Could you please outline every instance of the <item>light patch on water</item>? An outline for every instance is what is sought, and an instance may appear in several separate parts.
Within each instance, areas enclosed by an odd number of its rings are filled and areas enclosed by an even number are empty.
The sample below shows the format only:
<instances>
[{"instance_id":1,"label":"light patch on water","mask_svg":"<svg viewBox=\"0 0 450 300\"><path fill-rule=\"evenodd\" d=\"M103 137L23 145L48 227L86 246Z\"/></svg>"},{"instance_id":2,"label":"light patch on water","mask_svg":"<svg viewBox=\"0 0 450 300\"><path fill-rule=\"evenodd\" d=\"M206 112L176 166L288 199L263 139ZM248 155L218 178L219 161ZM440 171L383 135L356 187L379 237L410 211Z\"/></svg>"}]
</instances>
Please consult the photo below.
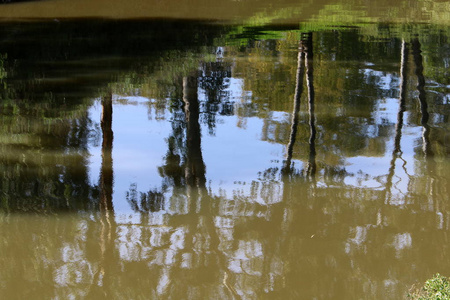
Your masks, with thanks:
<instances>
[{"instance_id":1,"label":"light patch on water","mask_svg":"<svg viewBox=\"0 0 450 300\"><path fill-rule=\"evenodd\" d=\"M162 295L165 293L170 282L170 278L167 270L165 269L163 269L163 271L159 278L158 284L156 289L158 294L161 295Z\"/></svg>"},{"instance_id":2,"label":"light patch on water","mask_svg":"<svg viewBox=\"0 0 450 300\"><path fill-rule=\"evenodd\" d=\"M412 244L412 238L410 233L406 232L407 233L400 233L394 236L394 240L392 244L397 251L400 251L409 248L411 248Z\"/></svg>"},{"instance_id":3,"label":"light patch on water","mask_svg":"<svg viewBox=\"0 0 450 300\"><path fill-rule=\"evenodd\" d=\"M365 80L369 82L375 81L374 83L377 87L378 88L382 90L390 90L393 88L398 88L399 84L398 79L393 77L395 76L394 75L390 73L386 73L381 71L377 71L372 69L366 68L368 69L363 69L361 70L365 76Z\"/></svg>"},{"instance_id":4,"label":"light patch on water","mask_svg":"<svg viewBox=\"0 0 450 300\"><path fill-rule=\"evenodd\" d=\"M276 111L271 111L268 118L272 121L277 122L286 123L290 123L291 121L291 114L287 113L288 112Z\"/></svg>"},{"instance_id":5,"label":"light patch on water","mask_svg":"<svg viewBox=\"0 0 450 300\"><path fill-rule=\"evenodd\" d=\"M155 99L151 99L146 97L136 95L134 96L113 95L112 97L114 105L115 104L119 104L134 105L151 103L155 103L156 101Z\"/></svg>"},{"instance_id":6,"label":"light patch on water","mask_svg":"<svg viewBox=\"0 0 450 300\"><path fill-rule=\"evenodd\" d=\"M137 106L129 105L113 105L113 127L114 137L113 144L114 192L113 198L115 210L122 213L132 213L130 206L125 200L125 196L131 184L136 184L142 193L159 186L161 183L161 177L158 171L158 166L163 165L163 158L167 151L167 144L165 139L170 133L172 129L170 122L160 122L153 120L149 120L148 111L141 105ZM91 154L90 161L90 169L89 176L94 184L99 177L101 165L101 147L92 147L90 150ZM100 104L98 103L90 109L90 114L93 118L94 122L100 123L101 109Z\"/></svg>"},{"instance_id":7,"label":"light patch on water","mask_svg":"<svg viewBox=\"0 0 450 300\"><path fill-rule=\"evenodd\" d=\"M393 124L397 123L397 119L399 107L399 99L391 98L383 98L385 99L380 99L376 101L376 109L372 112L372 117L377 125Z\"/></svg>"},{"instance_id":8,"label":"light patch on water","mask_svg":"<svg viewBox=\"0 0 450 300\"><path fill-rule=\"evenodd\" d=\"M367 227L357 226L355 232L355 237L350 240L357 245L361 245L366 241L367 237Z\"/></svg>"},{"instance_id":9,"label":"light patch on water","mask_svg":"<svg viewBox=\"0 0 450 300\"><path fill-rule=\"evenodd\" d=\"M212 190L218 193L220 189L227 191L239 190L244 195L251 196L251 187L250 183L255 180L259 172L275 167L280 167L281 164L272 163L279 160L284 150L282 145L268 143L260 140L263 124L263 120L256 118L247 118L247 126L245 130L239 128L234 125L238 122L238 117L228 117L226 122L217 127L215 137L205 136L203 139L203 156L207 170L207 177L210 181ZM253 200L259 203L265 203L268 201L260 194ZM269 202L278 202L280 199L272 198ZM216 159L219 157L223 159Z\"/></svg>"},{"instance_id":10,"label":"light patch on water","mask_svg":"<svg viewBox=\"0 0 450 300\"><path fill-rule=\"evenodd\" d=\"M180 228L181 229L177 229L174 233L173 232L170 238L170 248L174 250L176 250L183 249L184 247L185 234L184 230Z\"/></svg>"}]
</instances>

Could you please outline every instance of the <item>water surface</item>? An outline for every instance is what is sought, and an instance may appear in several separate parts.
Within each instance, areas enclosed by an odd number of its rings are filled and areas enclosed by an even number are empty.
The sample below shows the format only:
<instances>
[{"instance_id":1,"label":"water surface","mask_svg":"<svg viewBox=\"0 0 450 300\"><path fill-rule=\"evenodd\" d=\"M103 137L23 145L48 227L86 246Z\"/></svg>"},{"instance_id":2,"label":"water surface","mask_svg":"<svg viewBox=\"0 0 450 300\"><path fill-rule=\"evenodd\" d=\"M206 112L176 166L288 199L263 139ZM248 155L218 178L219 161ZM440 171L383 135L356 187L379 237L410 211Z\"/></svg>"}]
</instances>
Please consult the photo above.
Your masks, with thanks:
<instances>
[{"instance_id":1,"label":"water surface","mask_svg":"<svg viewBox=\"0 0 450 300\"><path fill-rule=\"evenodd\" d=\"M402 299L412 284L450 270L448 256L450 159L449 130L450 99L448 25L440 23L415 24L369 23L349 26L312 23L255 26L169 19L151 20L74 20L16 21L5 22L0 29L0 205L1 255L0 292L7 299L39 298L44 299L110 298L115 299ZM49 6L51 1L20 4ZM10 4L5 9L20 9L20 5Z\"/></svg>"}]
</instances>

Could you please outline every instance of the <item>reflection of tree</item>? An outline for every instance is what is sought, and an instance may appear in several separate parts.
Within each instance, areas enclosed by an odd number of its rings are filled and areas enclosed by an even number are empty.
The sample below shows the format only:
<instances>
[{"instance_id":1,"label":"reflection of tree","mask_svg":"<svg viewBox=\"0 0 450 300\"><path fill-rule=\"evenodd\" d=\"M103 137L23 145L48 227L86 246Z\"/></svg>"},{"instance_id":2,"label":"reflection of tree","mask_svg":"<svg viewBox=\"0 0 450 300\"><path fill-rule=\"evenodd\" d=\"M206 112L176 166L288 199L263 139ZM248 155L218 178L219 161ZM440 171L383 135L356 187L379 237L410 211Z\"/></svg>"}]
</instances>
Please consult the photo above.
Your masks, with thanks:
<instances>
[{"instance_id":1,"label":"reflection of tree","mask_svg":"<svg viewBox=\"0 0 450 300\"><path fill-rule=\"evenodd\" d=\"M427 96L425 90L425 81L423 61L421 45L417 36L411 41L413 59L415 67L415 74L417 78L417 87L419 104L421 117L420 124L422 127L422 145L424 169L425 176L421 176L421 180L416 181L423 190L421 192L425 194L428 199L428 209L434 209L441 220L441 224L444 221L442 211L444 211L441 206L442 205L439 200L439 194L446 194L445 187L445 175L443 182L437 171L438 169L435 160L433 151L431 146L430 137L431 130L430 125L430 117L428 109ZM446 207L445 201L442 206Z\"/></svg>"},{"instance_id":2,"label":"reflection of tree","mask_svg":"<svg viewBox=\"0 0 450 300\"><path fill-rule=\"evenodd\" d=\"M308 101L309 123L310 132L309 147L309 157L308 161L307 174L313 178L315 177L316 167L316 162L315 158L316 154L315 145L316 132L315 123L314 107L315 95L313 77L313 45L312 34L311 32L307 34L306 43L306 55L305 60L307 76L306 76L308 91Z\"/></svg>"},{"instance_id":3,"label":"reflection of tree","mask_svg":"<svg viewBox=\"0 0 450 300\"><path fill-rule=\"evenodd\" d=\"M421 45L417 37L412 42L412 49L415 66L415 73L417 77L418 82L417 87L419 94L418 98L419 98L421 116L421 120L420 122L423 128L422 138L423 142L423 151L427 159L433 156L429 139L430 133L430 127L428 123L429 119L428 107L426 99L425 86L425 78L423 74L423 59L421 53Z\"/></svg>"},{"instance_id":4,"label":"reflection of tree","mask_svg":"<svg viewBox=\"0 0 450 300\"><path fill-rule=\"evenodd\" d=\"M186 165L185 169L186 175L186 182L188 186L196 186L200 188L204 188L206 183L205 172L205 166L203 160L201 146L201 136L199 119L200 113L200 108L198 98L198 75L194 73L194 75L183 78L183 95L184 107L186 122Z\"/></svg>"},{"instance_id":5,"label":"reflection of tree","mask_svg":"<svg viewBox=\"0 0 450 300\"><path fill-rule=\"evenodd\" d=\"M87 166L88 162L88 146L91 121L88 115L86 107L80 107L69 117L59 108L52 107L51 102L43 102L30 103L25 99L18 99L14 101L1 100L0 119L0 173L3 179L0 188L0 194L3 200L0 207L9 211L32 211L47 212L90 208L98 202L92 198L93 189L89 183Z\"/></svg>"},{"instance_id":6,"label":"reflection of tree","mask_svg":"<svg viewBox=\"0 0 450 300\"><path fill-rule=\"evenodd\" d=\"M399 109L397 115L397 121L395 129L394 148L392 153L392 157L385 187L386 193L389 193L389 198L391 194L392 183L393 177L395 173L395 167L396 159L402 155L400 144L403 124L403 115L405 111L406 90L408 78L407 75L408 53L408 47L407 43L403 40L402 44L401 53L400 76L399 103ZM389 199L385 199L388 203Z\"/></svg>"},{"instance_id":7,"label":"reflection of tree","mask_svg":"<svg viewBox=\"0 0 450 300\"><path fill-rule=\"evenodd\" d=\"M180 187L184 182L184 171L182 165L182 159L184 155L181 152L179 142L182 142L183 133L178 131L183 127L174 124L178 122L174 120L172 124L174 134L167 139L168 151L165 157L165 164L159 168L160 175L164 178L168 185L171 185L175 187Z\"/></svg>"},{"instance_id":8,"label":"reflection of tree","mask_svg":"<svg viewBox=\"0 0 450 300\"><path fill-rule=\"evenodd\" d=\"M161 191L155 188L150 190L145 193L141 192L138 196L137 186L136 184L132 184L129 191L128 191L126 196L127 200L130 204L131 208L136 212L140 212L144 214L148 214L150 212L156 212L164 209L164 202L165 198L164 194L167 190L163 187Z\"/></svg>"},{"instance_id":9,"label":"reflection of tree","mask_svg":"<svg viewBox=\"0 0 450 300\"><path fill-rule=\"evenodd\" d=\"M11 22L2 24L0 31L5 38L0 40L0 96L1 106L0 117L1 129L0 170L3 180L0 190L0 194L3 199L1 206L8 210L37 211L80 210L98 208L98 189L90 185L88 174L88 150L90 120L88 114L89 100L118 77L134 76L137 69L148 74L159 69L161 58L175 49L179 50L181 45L183 50L211 44L212 38L225 28L218 26L212 26L196 22L162 21L96 21L82 22L65 20L57 23L40 22L32 24ZM103 151L103 165L100 188L109 189L113 171L109 169L109 151ZM112 200L103 198L100 204L104 210L111 206ZM107 150L110 139L105 138L103 148ZM110 195L110 191L102 190L101 195ZM202 36L193 37L200 29ZM3 140L3 135L8 136L9 141ZM123 38L118 43L117 35ZM96 60L95 67L90 63Z\"/></svg>"},{"instance_id":10,"label":"reflection of tree","mask_svg":"<svg viewBox=\"0 0 450 300\"><path fill-rule=\"evenodd\" d=\"M206 275L199 278L189 278L189 285L195 288L199 286L211 285L220 289L222 294L224 289L216 284L227 278L227 264L220 249L220 241L214 221L214 199L208 195L206 187L206 170L202 155L200 117L200 103L198 95L199 87L199 73L195 71L182 79L183 92L182 96L184 117L184 126L179 124L179 119L173 123L174 135L168 139L169 151L165 158L165 165L160 168L160 174L171 179L163 179L164 182L180 183L178 191L173 190L172 193L179 193L185 187L182 198L186 201L188 208L181 227L177 227L183 234L183 246L170 246L174 250L169 250L174 257L175 261L186 264L189 269L197 270ZM173 279L184 275L181 266L172 263L165 266L161 272L157 290L158 296L176 297L173 291L177 289L184 291L186 296L190 294L188 287ZM184 128L185 143L179 144L184 132L176 129ZM177 224L178 217L174 217L169 224ZM216 259L211 260L210 252L216 253ZM184 178L179 178L182 169L184 169ZM184 149L177 149L180 145ZM221 279L223 275L225 279Z\"/></svg>"},{"instance_id":11,"label":"reflection of tree","mask_svg":"<svg viewBox=\"0 0 450 300\"><path fill-rule=\"evenodd\" d=\"M314 106L315 96L313 76L314 71L313 66L313 46L312 33L307 33L302 36L299 48L296 81L296 85L294 99L294 107L292 117L291 131L287 148L287 156L282 169L282 173L287 174L291 172L291 164L299 120L300 102L301 96L303 89L303 79L306 67L306 78L308 93L309 132L310 133L309 142L309 156L306 170L306 174L314 178L316 170L316 158L315 142L316 134L315 121Z\"/></svg>"},{"instance_id":12,"label":"reflection of tree","mask_svg":"<svg viewBox=\"0 0 450 300\"><path fill-rule=\"evenodd\" d=\"M114 274L113 270L117 265L117 260L115 248L116 232L117 225L116 224L113 203L113 163L112 156L113 140L112 119L113 113L112 94L110 94L102 98L102 113L101 118L102 140L102 161L100 179L100 212L98 220L100 224L99 240L100 256L98 262L98 267L93 277L93 285L90 290L89 297L96 298L102 296L106 298L110 297L110 288L113 284L112 281Z\"/></svg>"},{"instance_id":13,"label":"reflection of tree","mask_svg":"<svg viewBox=\"0 0 450 300\"><path fill-rule=\"evenodd\" d=\"M303 62L305 57L304 46L302 41L299 46L298 54L296 79L296 83L294 99L294 108L292 114L292 119L291 130L289 138L289 142L287 148L287 156L282 169L282 173L289 173L291 169L291 165L293 150L296 138L299 119L300 103L301 95L303 91L304 66Z\"/></svg>"},{"instance_id":14,"label":"reflection of tree","mask_svg":"<svg viewBox=\"0 0 450 300\"><path fill-rule=\"evenodd\" d=\"M126 197L135 211L139 211L146 207L152 207L160 210L164 201L164 194L173 188L178 188L194 186L198 188L204 188L206 183L205 168L202 157L200 123L205 122L209 129L211 134L213 134L216 121L216 114L229 115L233 113L232 105L229 100L229 95L225 94L225 89L229 86L226 78L230 76L231 65L219 59L214 62L202 62L200 70L192 72L174 84L182 86L181 93L175 94L177 98L173 100L172 134L167 139L168 150L164 158L164 165L158 168L160 175L164 178L160 189L156 188L145 193L137 191L136 185L132 185ZM200 101L198 94L200 88L205 94L205 101ZM174 90L180 90L176 86Z\"/></svg>"},{"instance_id":15,"label":"reflection of tree","mask_svg":"<svg viewBox=\"0 0 450 300\"><path fill-rule=\"evenodd\" d=\"M119 269L119 264L120 260L116 250L117 226L113 210L99 213L97 221L100 225L98 239L99 252L99 257L97 258L95 271L92 279L92 283L89 289L88 297L89 299L110 298L115 294L114 285L115 278Z\"/></svg>"},{"instance_id":16,"label":"reflection of tree","mask_svg":"<svg viewBox=\"0 0 450 300\"><path fill-rule=\"evenodd\" d=\"M202 118L208 126L210 134L213 134L216 123L216 114L223 115L233 115L233 105L229 100L229 96L226 92L226 90L229 86L229 79L231 76L231 67L230 63L223 62L219 57L215 62L204 62L201 66L201 75L198 79L198 85L205 93L205 102L201 108L203 113ZM219 48L218 52L222 53L223 49Z\"/></svg>"},{"instance_id":17,"label":"reflection of tree","mask_svg":"<svg viewBox=\"0 0 450 300\"><path fill-rule=\"evenodd\" d=\"M112 95L110 94L102 99L102 106L101 127L103 136L102 141L102 162L100 178L100 209L104 211L108 211L113 209L112 197L113 189L113 168L112 153L113 141L112 118L113 111L112 102Z\"/></svg>"},{"instance_id":18,"label":"reflection of tree","mask_svg":"<svg viewBox=\"0 0 450 300\"><path fill-rule=\"evenodd\" d=\"M227 262L221 253L220 242L214 219L215 198L210 196L206 187L206 168L203 160L202 145L201 121L208 120L215 122L215 119L203 115L221 113L212 106L228 99L214 98L211 93L206 99L204 104L199 98L199 91L203 88L207 94L209 89L223 89L223 79L215 81L219 86L212 86L211 82L207 83L211 78L204 79L202 75L212 77L216 76L225 77L226 73L217 75L210 70L203 70L212 67L202 63L202 71L194 70L177 82L182 88L173 106L172 133L167 139L167 150L164 160L164 164L158 169L162 179L161 188L156 188L144 193L138 192L136 184L132 184L127 194L127 199L133 210L141 214L140 224L148 224L152 222L152 214L159 211L174 212L181 215L171 217L162 229L166 228L172 228L170 232L174 239L178 238L182 239L182 243L178 242L171 245L166 249L157 250L173 258L172 262L163 262L157 276L159 281L155 291L158 296L177 297L172 293L183 291L187 296L191 293L189 287L182 282L172 279L182 277L185 268L196 270L206 275L198 278L188 278L189 285L195 289L199 286L211 285L222 290L217 284L229 276L227 269ZM159 229L148 229L144 227L141 234L150 237L150 241L144 241L140 247L154 247L153 242ZM220 70L224 68L219 61L214 68ZM169 206L163 206L167 198ZM211 252L216 254L212 260Z\"/></svg>"}]
</instances>

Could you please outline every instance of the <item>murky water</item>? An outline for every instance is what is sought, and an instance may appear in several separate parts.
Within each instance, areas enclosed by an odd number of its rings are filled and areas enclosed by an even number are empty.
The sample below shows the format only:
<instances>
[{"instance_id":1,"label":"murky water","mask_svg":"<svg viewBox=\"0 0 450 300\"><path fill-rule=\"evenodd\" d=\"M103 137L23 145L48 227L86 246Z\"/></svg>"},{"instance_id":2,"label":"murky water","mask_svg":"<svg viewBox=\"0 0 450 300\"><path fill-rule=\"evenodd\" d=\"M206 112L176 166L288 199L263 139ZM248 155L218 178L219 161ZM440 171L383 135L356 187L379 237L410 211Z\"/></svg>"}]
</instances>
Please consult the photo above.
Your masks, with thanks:
<instances>
[{"instance_id":1,"label":"murky water","mask_svg":"<svg viewBox=\"0 0 450 300\"><path fill-rule=\"evenodd\" d=\"M426 24L357 23L321 22L323 16L345 16L345 8L322 4L309 11L313 22L281 26L284 9L273 10L269 21L263 13L256 18L267 23L255 27L253 23L228 24L170 19L149 20L88 20L8 21L0 27L0 200L0 299L403 299L412 284L423 281L438 272L450 276L449 222L450 146L450 54L447 10L423 17ZM0 5L0 15L13 9L21 19L20 7L55 5L53 1ZM425 2L429 11L437 12L436 6L449 7L445 2ZM415 9L396 17L399 22ZM204 15L185 18L213 19Z\"/></svg>"}]
</instances>

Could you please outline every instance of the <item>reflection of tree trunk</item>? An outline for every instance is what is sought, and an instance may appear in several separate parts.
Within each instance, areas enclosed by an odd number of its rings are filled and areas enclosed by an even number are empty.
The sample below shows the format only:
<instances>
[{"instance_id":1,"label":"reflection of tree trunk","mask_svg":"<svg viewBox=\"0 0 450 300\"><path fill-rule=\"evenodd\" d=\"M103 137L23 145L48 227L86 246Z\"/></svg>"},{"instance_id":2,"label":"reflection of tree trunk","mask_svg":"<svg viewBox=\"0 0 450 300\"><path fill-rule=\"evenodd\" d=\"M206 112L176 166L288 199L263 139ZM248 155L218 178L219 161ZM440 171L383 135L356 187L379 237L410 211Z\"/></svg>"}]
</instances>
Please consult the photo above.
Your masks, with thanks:
<instances>
[{"instance_id":1,"label":"reflection of tree trunk","mask_svg":"<svg viewBox=\"0 0 450 300\"><path fill-rule=\"evenodd\" d=\"M401 63L400 76L401 84L400 82L399 101L399 110L397 116L396 133L394 143L394 153L398 153L401 151L400 148L401 132L403 124L403 114L405 110L406 93L407 79L407 72L408 50L409 52L408 46L405 41L402 42Z\"/></svg>"},{"instance_id":2,"label":"reflection of tree trunk","mask_svg":"<svg viewBox=\"0 0 450 300\"><path fill-rule=\"evenodd\" d=\"M423 150L426 166L426 170L431 180L427 185L428 193L430 198L428 201L432 202L435 194L434 189L436 183L431 176L435 175L436 164L433 158L433 153L431 148L430 139L430 127L428 123L429 118L428 107L426 100L425 85L425 78L423 74L423 60L421 52L421 45L417 37L412 42L412 49L415 67L415 73L417 77L418 82L417 89L419 93L419 98L421 114L421 124L423 128L422 132L422 136ZM439 211L438 206L435 211Z\"/></svg>"},{"instance_id":3,"label":"reflection of tree trunk","mask_svg":"<svg viewBox=\"0 0 450 300\"><path fill-rule=\"evenodd\" d=\"M217 232L217 228L214 221L214 216L218 215L218 213L214 211L214 202L212 198L205 192L206 196L202 197L203 202L201 206L201 216L199 220L199 224L204 224L206 229L209 236L209 247L211 251L216 254L217 260L216 258L217 269L223 277L221 281L229 294L229 299L239 299L240 297L236 292L233 287L233 286L228 283L228 278L231 277L230 272L228 269L228 257L223 252L220 248L220 238Z\"/></svg>"},{"instance_id":4,"label":"reflection of tree trunk","mask_svg":"<svg viewBox=\"0 0 450 300\"><path fill-rule=\"evenodd\" d=\"M90 298L107 298L112 296L108 289L114 285L110 282L113 278L114 272L113 268L117 262L117 258L115 258L115 243L116 227L113 204L112 200L113 186L112 145L113 147L112 114L112 95L110 94L102 99L102 108L101 127L103 136L102 145L102 162L100 178L100 209L102 212L100 216L100 235L99 239L100 253L99 266L97 271L94 276L94 287L89 294Z\"/></svg>"},{"instance_id":5,"label":"reflection of tree trunk","mask_svg":"<svg viewBox=\"0 0 450 300\"><path fill-rule=\"evenodd\" d=\"M313 178L315 177L316 167L316 159L315 161L316 153L315 146L316 130L315 125L314 104L315 96L313 78L313 49L312 32L307 34L306 45L306 58L305 62L306 68L306 77L308 92L308 103L309 117L310 135L309 144L310 150L308 163L307 174Z\"/></svg>"},{"instance_id":6,"label":"reflection of tree trunk","mask_svg":"<svg viewBox=\"0 0 450 300\"><path fill-rule=\"evenodd\" d=\"M423 73L423 67L421 51L421 45L418 39L416 37L412 42L412 48L415 66L415 73L417 77L418 81L417 89L419 93L419 98L421 113L421 124L423 127L423 132L422 136L423 142L423 150L426 157L430 157L434 154L432 154L429 140L430 128L428 124L429 117L428 108L426 100L425 87L425 79Z\"/></svg>"},{"instance_id":7,"label":"reflection of tree trunk","mask_svg":"<svg viewBox=\"0 0 450 300\"><path fill-rule=\"evenodd\" d=\"M206 170L202 156L201 141L201 129L199 121L200 113L200 107L198 97L198 74L191 74L190 76L183 78L183 98L186 123L185 168L185 175L187 190L187 196L190 202L189 214L183 225L187 228L187 233L184 242L184 249L193 256L199 254L194 249L197 243L203 243L195 240L204 232L204 242L203 246L208 248L209 255L199 255L198 260L194 259L191 260L199 266L191 266L201 268L214 263L212 252L216 254L217 259L214 266L209 268L211 271L210 277L215 279L218 274L225 276L221 281L225 283L225 287L229 290L225 280L229 277L227 261L219 249L220 241L214 219L215 214L213 210L214 202L206 190L206 178L205 174ZM177 259L181 261L183 252L180 251L177 255ZM230 291L231 299L236 296ZM168 271L175 272L175 269ZM198 229L201 224L201 230Z\"/></svg>"},{"instance_id":8,"label":"reflection of tree trunk","mask_svg":"<svg viewBox=\"0 0 450 300\"><path fill-rule=\"evenodd\" d=\"M386 188L386 193L391 192L392 182L393 177L395 172L395 163L398 156L401 155L401 148L400 143L401 139L401 135L403 124L403 116L405 109L406 88L407 84L407 69L408 51L408 47L404 40L402 43L401 57L400 78L399 104L399 108L397 116L397 122L395 130L394 149L393 148L392 159L390 165L389 172L387 177Z\"/></svg>"},{"instance_id":9,"label":"reflection of tree trunk","mask_svg":"<svg viewBox=\"0 0 450 300\"><path fill-rule=\"evenodd\" d=\"M113 142L112 119L112 95L110 94L102 99L102 108L101 127L103 136L102 145L102 162L100 178L100 209L107 211L113 211L113 205L112 201L113 183L112 150Z\"/></svg>"},{"instance_id":10,"label":"reflection of tree trunk","mask_svg":"<svg viewBox=\"0 0 450 300\"><path fill-rule=\"evenodd\" d=\"M300 101L303 90L303 83L304 71L305 71L303 62L305 57L303 41L301 41L299 46L298 59L297 71L296 76L296 85L294 99L294 107L292 115L292 120L290 138L287 148L287 156L282 169L282 173L289 174L291 170L291 164L293 151L293 147L294 147L299 119Z\"/></svg>"},{"instance_id":11,"label":"reflection of tree trunk","mask_svg":"<svg viewBox=\"0 0 450 300\"><path fill-rule=\"evenodd\" d=\"M100 234L99 238L100 254L98 261L98 267L93 277L93 284L87 296L88 299L105 299L113 296L110 289L114 289L114 285L113 281L114 277L117 273L117 271L119 260L116 255L115 248L116 231L117 225L114 218L115 218L113 213L106 211L107 212L100 215Z\"/></svg>"},{"instance_id":12,"label":"reflection of tree trunk","mask_svg":"<svg viewBox=\"0 0 450 300\"><path fill-rule=\"evenodd\" d=\"M185 175L188 188L195 187L202 189L205 187L206 180L205 173L205 166L203 160L201 146L201 131L199 122L200 110L197 92L198 86L198 79L196 74L183 78L183 100L185 104L184 108L186 120L186 164ZM195 200L196 202L198 197L191 197L191 208L195 209ZM189 194L193 193L192 189Z\"/></svg>"}]
</instances>

